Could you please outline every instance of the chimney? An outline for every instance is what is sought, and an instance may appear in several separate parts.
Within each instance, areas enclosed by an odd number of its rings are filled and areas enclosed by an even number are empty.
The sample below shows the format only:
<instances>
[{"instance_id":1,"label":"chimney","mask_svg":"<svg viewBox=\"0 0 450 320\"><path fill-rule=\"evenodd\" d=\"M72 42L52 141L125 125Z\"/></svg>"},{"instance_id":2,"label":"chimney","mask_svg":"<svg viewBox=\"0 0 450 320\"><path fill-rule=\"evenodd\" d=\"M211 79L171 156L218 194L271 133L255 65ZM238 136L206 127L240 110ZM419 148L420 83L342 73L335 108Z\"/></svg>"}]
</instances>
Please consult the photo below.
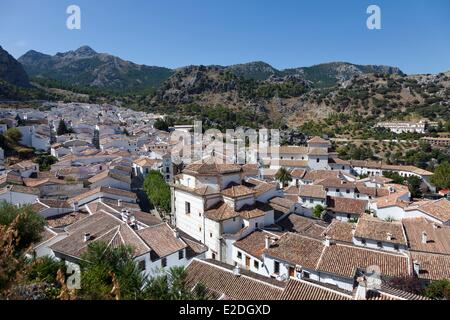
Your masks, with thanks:
<instances>
[{"instance_id":1,"label":"chimney","mask_svg":"<svg viewBox=\"0 0 450 320\"><path fill-rule=\"evenodd\" d=\"M423 244L427 244L428 242L428 237L426 232L424 230L422 233L422 242Z\"/></svg>"},{"instance_id":2,"label":"chimney","mask_svg":"<svg viewBox=\"0 0 450 320\"><path fill-rule=\"evenodd\" d=\"M331 239L332 240L330 236L326 235L328 236L325 237L324 244L326 247L330 247L332 243Z\"/></svg>"},{"instance_id":3,"label":"chimney","mask_svg":"<svg viewBox=\"0 0 450 320\"><path fill-rule=\"evenodd\" d=\"M233 270L233 274L237 277L240 277L241 276L241 272L239 264L238 266L237 264Z\"/></svg>"},{"instance_id":4,"label":"chimney","mask_svg":"<svg viewBox=\"0 0 450 320\"><path fill-rule=\"evenodd\" d=\"M356 290L355 297L359 300L366 300L368 288L367 290L367 280L365 276L360 276L362 277L358 277L357 280L358 285Z\"/></svg>"},{"instance_id":5,"label":"chimney","mask_svg":"<svg viewBox=\"0 0 450 320\"><path fill-rule=\"evenodd\" d=\"M392 240L392 233L389 233L388 231L387 236L387 240L390 241Z\"/></svg>"},{"instance_id":6,"label":"chimney","mask_svg":"<svg viewBox=\"0 0 450 320\"><path fill-rule=\"evenodd\" d=\"M420 265L419 261L415 260L414 259L413 263L414 272L418 277L420 273Z\"/></svg>"},{"instance_id":7,"label":"chimney","mask_svg":"<svg viewBox=\"0 0 450 320\"><path fill-rule=\"evenodd\" d=\"M118 207L122 207L122 199L118 199L117 202Z\"/></svg>"},{"instance_id":8,"label":"chimney","mask_svg":"<svg viewBox=\"0 0 450 320\"><path fill-rule=\"evenodd\" d=\"M84 242L88 242L91 238L91 234L89 233L84 233Z\"/></svg>"},{"instance_id":9,"label":"chimney","mask_svg":"<svg viewBox=\"0 0 450 320\"><path fill-rule=\"evenodd\" d=\"M267 234L265 237L265 248L266 250L270 249L270 238Z\"/></svg>"},{"instance_id":10,"label":"chimney","mask_svg":"<svg viewBox=\"0 0 450 320\"><path fill-rule=\"evenodd\" d=\"M433 223L433 229L438 229L439 227L440 226L436 223Z\"/></svg>"},{"instance_id":11,"label":"chimney","mask_svg":"<svg viewBox=\"0 0 450 320\"><path fill-rule=\"evenodd\" d=\"M178 230L175 229L173 230L174 236L177 240L178 239L180 238L180 234L179 234Z\"/></svg>"},{"instance_id":12,"label":"chimney","mask_svg":"<svg viewBox=\"0 0 450 320\"><path fill-rule=\"evenodd\" d=\"M72 208L74 212L77 212L79 209L78 201L74 201L72 205Z\"/></svg>"},{"instance_id":13,"label":"chimney","mask_svg":"<svg viewBox=\"0 0 450 320\"><path fill-rule=\"evenodd\" d=\"M124 209L121 210L121 215L122 221L127 222L128 222L128 212Z\"/></svg>"}]
</instances>

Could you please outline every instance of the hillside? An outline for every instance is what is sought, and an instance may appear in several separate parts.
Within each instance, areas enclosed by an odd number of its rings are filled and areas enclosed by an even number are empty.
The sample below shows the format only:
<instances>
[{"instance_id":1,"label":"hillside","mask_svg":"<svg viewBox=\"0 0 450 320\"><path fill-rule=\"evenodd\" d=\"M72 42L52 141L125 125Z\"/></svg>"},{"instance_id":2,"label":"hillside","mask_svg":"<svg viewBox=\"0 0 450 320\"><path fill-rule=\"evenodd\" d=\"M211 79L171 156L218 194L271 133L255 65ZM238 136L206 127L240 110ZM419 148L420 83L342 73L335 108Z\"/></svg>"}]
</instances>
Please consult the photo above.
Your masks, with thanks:
<instances>
[{"instance_id":1,"label":"hillside","mask_svg":"<svg viewBox=\"0 0 450 320\"><path fill-rule=\"evenodd\" d=\"M30 87L29 79L27 74L20 63L6 51L0 46L0 79L10 84L18 87L25 88Z\"/></svg>"},{"instance_id":2,"label":"hillside","mask_svg":"<svg viewBox=\"0 0 450 320\"><path fill-rule=\"evenodd\" d=\"M52 56L33 51L28 52L19 58L19 62L23 65L27 73L36 80L43 84L47 84L63 88L78 87L82 88L87 87L93 87L108 91L112 91L129 92L152 89L157 87L174 72L167 68L139 65L105 53L98 53L86 45L76 50L63 53L58 53Z\"/></svg>"}]
</instances>

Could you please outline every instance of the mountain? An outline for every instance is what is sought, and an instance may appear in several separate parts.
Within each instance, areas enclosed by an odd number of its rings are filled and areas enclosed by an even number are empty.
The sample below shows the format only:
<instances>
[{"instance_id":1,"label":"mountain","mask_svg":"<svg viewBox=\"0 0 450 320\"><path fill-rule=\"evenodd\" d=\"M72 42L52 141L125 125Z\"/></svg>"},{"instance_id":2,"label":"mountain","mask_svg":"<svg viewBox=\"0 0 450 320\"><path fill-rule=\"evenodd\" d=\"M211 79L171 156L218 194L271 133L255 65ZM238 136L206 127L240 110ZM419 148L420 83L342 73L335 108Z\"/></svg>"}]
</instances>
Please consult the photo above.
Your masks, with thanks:
<instances>
[{"instance_id":1,"label":"mountain","mask_svg":"<svg viewBox=\"0 0 450 320\"><path fill-rule=\"evenodd\" d=\"M6 51L0 46L0 79L8 83L8 84L23 88L27 88L30 87L29 79L27 74L20 63Z\"/></svg>"},{"instance_id":2,"label":"mountain","mask_svg":"<svg viewBox=\"0 0 450 320\"><path fill-rule=\"evenodd\" d=\"M108 91L131 92L150 89L159 87L173 72L171 69L160 67L141 65L136 64L105 53L98 53L88 46L83 46L76 50L57 54L53 56L48 55L34 51L30 51L18 59L27 72L32 78L44 80L57 81L69 87L92 87Z\"/></svg>"},{"instance_id":3,"label":"mountain","mask_svg":"<svg viewBox=\"0 0 450 320\"><path fill-rule=\"evenodd\" d=\"M238 76L241 76L247 79L262 80L266 80L274 76L280 77L290 75L298 76L312 83L317 87L329 87L335 85L340 82L348 80L355 76L374 73L404 75L402 71L396 67L372 65L359 65L343 62L335 62L316 65L309 67L303 67L280 70L274 68L268 64L263 62L251 62L251 63L235 65L227 67L229 71Z\"/></svg>"}]
</instances>

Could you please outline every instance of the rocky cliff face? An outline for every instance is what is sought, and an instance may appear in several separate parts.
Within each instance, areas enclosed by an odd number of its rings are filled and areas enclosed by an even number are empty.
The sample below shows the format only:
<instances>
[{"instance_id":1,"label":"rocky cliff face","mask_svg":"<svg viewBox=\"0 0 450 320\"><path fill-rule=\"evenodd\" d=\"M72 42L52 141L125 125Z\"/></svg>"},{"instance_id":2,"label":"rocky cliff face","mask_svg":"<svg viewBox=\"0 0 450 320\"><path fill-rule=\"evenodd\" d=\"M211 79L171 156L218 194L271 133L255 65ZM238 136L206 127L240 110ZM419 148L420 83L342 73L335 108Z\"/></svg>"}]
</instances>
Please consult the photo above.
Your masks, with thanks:
<instances>
[{"instance_id":1,"label":"rocky cliff face","mask_svg":"<svg viewBox=\"0 0 450 320\"><path fill-rule=\"evenodd\" d=\"M25 88L30 87L29 79L27 74L20 63L6 51L0 46L0 79L5 81L8 83L16 86Z\"/></svg>"}]
</instances>

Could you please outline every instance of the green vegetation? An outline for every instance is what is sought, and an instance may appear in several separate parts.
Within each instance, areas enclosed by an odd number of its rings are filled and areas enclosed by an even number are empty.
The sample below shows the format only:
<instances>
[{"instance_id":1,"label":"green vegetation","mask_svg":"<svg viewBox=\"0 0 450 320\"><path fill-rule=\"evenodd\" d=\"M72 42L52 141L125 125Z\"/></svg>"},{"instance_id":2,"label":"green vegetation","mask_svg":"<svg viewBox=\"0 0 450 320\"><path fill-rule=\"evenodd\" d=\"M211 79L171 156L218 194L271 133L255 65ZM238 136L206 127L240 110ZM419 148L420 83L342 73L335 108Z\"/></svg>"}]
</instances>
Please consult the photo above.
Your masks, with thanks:
<instances>
[{"instance_id":1,"label":"green vegetation","mask_svg":"<svg viewBox=\"0 0 450 320\"><path fill-rule=\"evenodd\" d=\"M283 187L287 186L288 183L292 181L292 177L288 170L286 168L282 167L281 167L275 175L275 179L280 182L283 186Z\"/></svg>"},{"instance_id":2,"label":"green vegetation","mask_svg":"<svg viewBox=\"0 0 450 320\"><path fill-rule=\"evenodd\" d=\"M60 119L59 123L58 124L57 131L57 135L59 136L71 133L73 133L73 131L69 128L68 127L66 123L63 119Z\"/></svg>"},{"instance_id":3,"label":"green vegetation","mask_svg":"<svg viewBox=\"0 0 450 320\"><path fill-rule=\"evenodd\" d=\"M39 168L41 172L50 170L52 165L56 163L59 160L55 157L50 155L45 154L38 156L35 160L35 162L39 164Z\"/></svg>"},{"instance_id":4,"label":"green vegetation","mask_svg":"<svg viewBox=\"0 0 450 320\"><path fill-rule=\"evenodd\" d=\"M17 234L17 243L15 246L16 253L23 252L32 244L40 240L41 235L40 235L43 230L45 223L44 218L34 212L31 206L26 206L18 208L17 206L10 204L5 201L0 201L0 225L5 226L11 225L14 221Z\"/></svg>"},{"instance_id":5,"label":"green vegetation","mask_svg":"<svg viewBox=\"0 0 450 320\"><path fill-rule=\"evenodd\" d=\"M323 214L326 209L325 207L320 205L316 205L313 209L313 213L312 211L314 217L318 219L321 219L323 215Z\"/></svg>"},{"instance_id":6,"label":"green vegetation","mask_svg":"<svg viewBox=\"0 0 450 320\"><path fill-rule=\"evenodd\" d=\"M160 172L155 170L151 170L145 179L143 187L147 195L150 202L157 208L162 211L166 213L170 213L171 209L171 193L169 185L165 182L164 178Z\"/></svg>"},{"instance_id":7,"label":"green vegetation","mask_svg":"<svg viewBox=\"0 0 450 320\"><path fill-rule=\"evenodd\" d=\"M22 133L16 128L10 128L6 130L5 137L11 141L13 143L17 144L22 138Z\"/></svg>"},{"instance_id":8,"label":"green vegetation","mask_svg":"<svg viewBox=\"0 0 450 320\"><path fill-rule=\"evenodd\" d=\"M444 280L435 281L428 285L426 289L425 290L425 296L426 296L431 299L438 300L450 300L450 280L446 279L442 279Z\"/></svg>"},{"instance_id":9,"label":"green vegetation","mask_svg":"<svg viewBox=\"0 0 450 320\"><path fill-rule=\"evenodd\" d=\"M442 189L446 189L450 188L450 163L448 162L444 162L436 168L434 174L431 178L431 182L437 187Z\"/></svg>"}]
</instances>

